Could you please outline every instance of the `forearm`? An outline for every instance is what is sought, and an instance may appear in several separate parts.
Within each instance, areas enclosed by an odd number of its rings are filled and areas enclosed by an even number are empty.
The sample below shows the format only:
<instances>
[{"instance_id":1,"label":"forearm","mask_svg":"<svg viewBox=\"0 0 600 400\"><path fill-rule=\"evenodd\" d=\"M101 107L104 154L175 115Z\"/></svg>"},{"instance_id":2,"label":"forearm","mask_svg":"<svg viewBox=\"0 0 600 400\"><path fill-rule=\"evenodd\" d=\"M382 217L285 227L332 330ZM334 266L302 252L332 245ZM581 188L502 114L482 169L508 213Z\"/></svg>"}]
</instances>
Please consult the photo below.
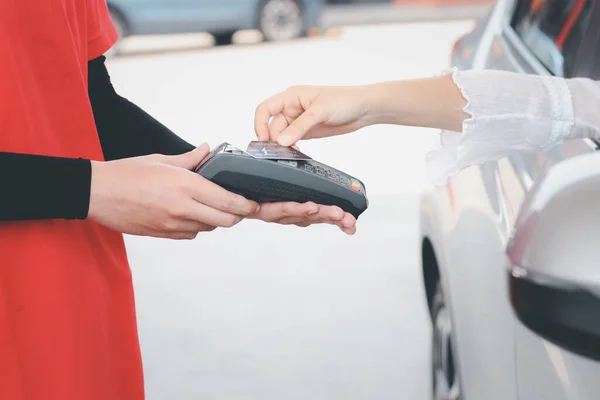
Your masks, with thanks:
<instances>
[{"instance_id":1,"label":"forearm","mask_svg":"<svg viewBox=\"0 0 600 400\"><path fill-rule=\"evenodd\" d=\"M585 78L565 79L557 77L525 74L494 70L462 71L456 76L449 74L439 77L381 83L365 87L365 96L369 105L369 117L372 124L390 124L434 128L463 133L465 120L472 118L471 125L473 132L483 134L477 126L489 126L494 119L497 130L488 132L501 138L506 130L531 125L533 129L523 130L519 135L524 139L528 136L540 136L539 132L554 132L551 139L555 141L572 138L600 138L600 115L597 111L600 104L600 83Z\"/></svg>"},{"instance_id":2,"label":"forearm","mask_svg":"<svg viewBox=\"0 0 600 400\"><path fill-rule=\"evenodd\" d=\"M88 213L91 178L91 166L88 160L38 156L34 155L9 153L0 153L0 216L0 221L13 221L51 219L86 219Z\"/></svg>"},{"instance_id":3,"label":"forearm","mask_svg":"<svg viewBox=\"0 0 600 400\"><path fill-rule=\"evenodd\" d=\"M42 156L26 154L0 153L0 221L12 221L58 219L87 219L89 209L92 168L89 160ZM157 153L170 155L181 154L191 150L195 147L187 143L135 105L116 94L112 86L102 58L89 62L89 94L100 140L106 160L118 159Z\"/></svg>"},{"instance_id":4,"label":"forearm","mask_svg":"<svg viewBox=\"0 0 600 400\"><path fill-rule=\"evenodd\" d=\"M365 90L371 122L375 124L388 124L434 128L456 131L461 131L463 122L469 115L463 111L467 103L461 92L449 74L440 77L380 83L367 86Z\"/></svg>"},{"instance_id":5,"label":"forearm","mask_svg":"<svg viewBox=\"0 0 600 400\"><path fill-rule=\"evenodd\" d=\"M428 156L428 165L435 181L442 183L461 170L470 166L500 159L515 151L543 152L565 140L577 137L594 137L597 133L600 120L591 117L596 115L600 96L597 83L589 81L570 80L546 75L526 74L495 70L453 70L451 74L438 79L455 88L453 92L443 88L445 84L428 80L423 83L406 84L406 91L396 96L406 99L421 90L416 96L415 104L404 106L403 100L399 101L400 107L408 107L407 117L400 112L399 120L426 127L442 128L442 147ZM464 97L459 102L458 96ZM465 114L459 117L461 111Z\"/></svg>"},{"instance_id":6,"label":"forearm","mask_svg":"<svg viewBox=\"0 0 600 400\"><path fill-rule=\"evenodd\" d=\"M139 107L117 94L113 87L103 57L88 62L89 87L88 91L105 160L112 160L152 154L176 155L185 153L196 148L179 137L170 130Z\"/></svg>"}]
</instances>

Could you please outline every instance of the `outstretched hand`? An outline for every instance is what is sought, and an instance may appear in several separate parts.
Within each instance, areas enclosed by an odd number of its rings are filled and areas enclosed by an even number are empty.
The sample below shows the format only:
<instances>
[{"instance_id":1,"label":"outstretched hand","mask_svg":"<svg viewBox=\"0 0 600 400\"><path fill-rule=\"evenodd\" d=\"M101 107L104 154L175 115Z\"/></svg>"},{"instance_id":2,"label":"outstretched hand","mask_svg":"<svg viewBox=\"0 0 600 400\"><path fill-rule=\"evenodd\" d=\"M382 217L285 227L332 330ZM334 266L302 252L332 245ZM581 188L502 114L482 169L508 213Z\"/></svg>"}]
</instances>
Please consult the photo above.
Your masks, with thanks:
<instances>
[{"instance_id":1,"label":"outstretched hand","mask_svg":"<svg viewBox=\"0 0 600 400\"><path fill-rule=\"evenodd\" d=\"M365 87L296 86L288 89L267 99L257 107L255 115L255 131L259 140L276 142L284 146L292 146L299 140L325 137L349 133L362 128L372 123L369 111L370 104Z\"/></svg>"}]
</instances>

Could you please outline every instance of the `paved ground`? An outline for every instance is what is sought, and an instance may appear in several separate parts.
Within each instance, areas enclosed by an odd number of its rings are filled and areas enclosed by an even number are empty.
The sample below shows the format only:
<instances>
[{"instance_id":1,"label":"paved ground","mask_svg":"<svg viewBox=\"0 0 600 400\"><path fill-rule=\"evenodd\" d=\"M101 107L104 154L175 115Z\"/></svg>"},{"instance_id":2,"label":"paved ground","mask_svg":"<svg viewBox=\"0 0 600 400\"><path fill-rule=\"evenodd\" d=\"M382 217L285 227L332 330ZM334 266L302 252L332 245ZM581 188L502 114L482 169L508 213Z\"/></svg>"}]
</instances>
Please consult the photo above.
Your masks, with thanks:
<instances>
[{"instance_id":1,"label":"paved ground","mask_svg":"<svg viewBox=\"0 0 600 400\"><path fill-rule=\"evenodd\" d=\"M299 229L247 222L229 231L223 230L202 236L191 242L174 242L132 237L126 239L135 277L141 335L149 399L256 400L356 400L429 399L429 329L423 297L419 265L417 204L419 191L426 182L423 157L436 141L435 132L379 125L355 135L305 143L302 149L313 157L361 178L366 183L372 205L360 221L358 235L349 238L330 227ZM431 75L446 67L452 39L469 28L471 22L456 22L360 27L345 30L341 38L306 40L284 45L244 46L117 59L109 66L117 89L193 143L207 141L213 146L225 141L244 147L253 138L252 119L255 106L266 97L293 84L352 84Z\"/></svg>"}]
</instances>

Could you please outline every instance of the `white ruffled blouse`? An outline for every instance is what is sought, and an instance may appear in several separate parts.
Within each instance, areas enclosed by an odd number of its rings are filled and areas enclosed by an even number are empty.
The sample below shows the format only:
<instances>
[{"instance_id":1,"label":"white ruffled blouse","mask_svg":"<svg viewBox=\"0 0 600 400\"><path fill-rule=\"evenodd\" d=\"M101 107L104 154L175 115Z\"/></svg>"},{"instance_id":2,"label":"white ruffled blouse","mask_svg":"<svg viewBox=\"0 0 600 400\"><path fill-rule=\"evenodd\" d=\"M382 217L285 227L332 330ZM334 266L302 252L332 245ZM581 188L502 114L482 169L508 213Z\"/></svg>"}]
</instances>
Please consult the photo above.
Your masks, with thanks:
<instances>
[{"instance_id":1,"label":"white ruffled blouse","mask_svg":"<svg viewBox=\"0 0 600 400\"><path fill-rule=\"evenodd\" d=\"M450 178L466 167L502 158L514 151L538 152L543 151L565 140L580 138L600 139L600 82L583 78L567 79L550 76L530 75L494 70L470 70L462 71L455 69L449 71L467 102L464 111L471 116L464 121L462 132L441 131L441 148L427 155L428 169L434 184L445 185Z\"/></svg>"}]
</instances>

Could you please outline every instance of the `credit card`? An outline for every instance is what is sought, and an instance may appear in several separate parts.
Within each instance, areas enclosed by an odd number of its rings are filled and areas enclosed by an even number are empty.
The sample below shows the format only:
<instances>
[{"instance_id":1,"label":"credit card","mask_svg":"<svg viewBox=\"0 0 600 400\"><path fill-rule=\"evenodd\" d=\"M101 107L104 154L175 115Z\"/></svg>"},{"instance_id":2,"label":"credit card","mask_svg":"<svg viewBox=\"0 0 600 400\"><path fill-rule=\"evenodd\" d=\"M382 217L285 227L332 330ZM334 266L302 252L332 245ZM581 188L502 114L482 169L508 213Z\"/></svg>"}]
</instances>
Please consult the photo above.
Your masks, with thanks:
<instances>
[{"instance_id":1,"label":"credit card","mask_svg":"<svg viewBox=\"0 0 600 400\"><path fill-rule=\"evenodd\" d=\"M311 157L291 147L285 147L273 142L266 142L252 141L248 146L247 153L256 158L274 160L311 160Z\"/></svg>"}]
</instances>

